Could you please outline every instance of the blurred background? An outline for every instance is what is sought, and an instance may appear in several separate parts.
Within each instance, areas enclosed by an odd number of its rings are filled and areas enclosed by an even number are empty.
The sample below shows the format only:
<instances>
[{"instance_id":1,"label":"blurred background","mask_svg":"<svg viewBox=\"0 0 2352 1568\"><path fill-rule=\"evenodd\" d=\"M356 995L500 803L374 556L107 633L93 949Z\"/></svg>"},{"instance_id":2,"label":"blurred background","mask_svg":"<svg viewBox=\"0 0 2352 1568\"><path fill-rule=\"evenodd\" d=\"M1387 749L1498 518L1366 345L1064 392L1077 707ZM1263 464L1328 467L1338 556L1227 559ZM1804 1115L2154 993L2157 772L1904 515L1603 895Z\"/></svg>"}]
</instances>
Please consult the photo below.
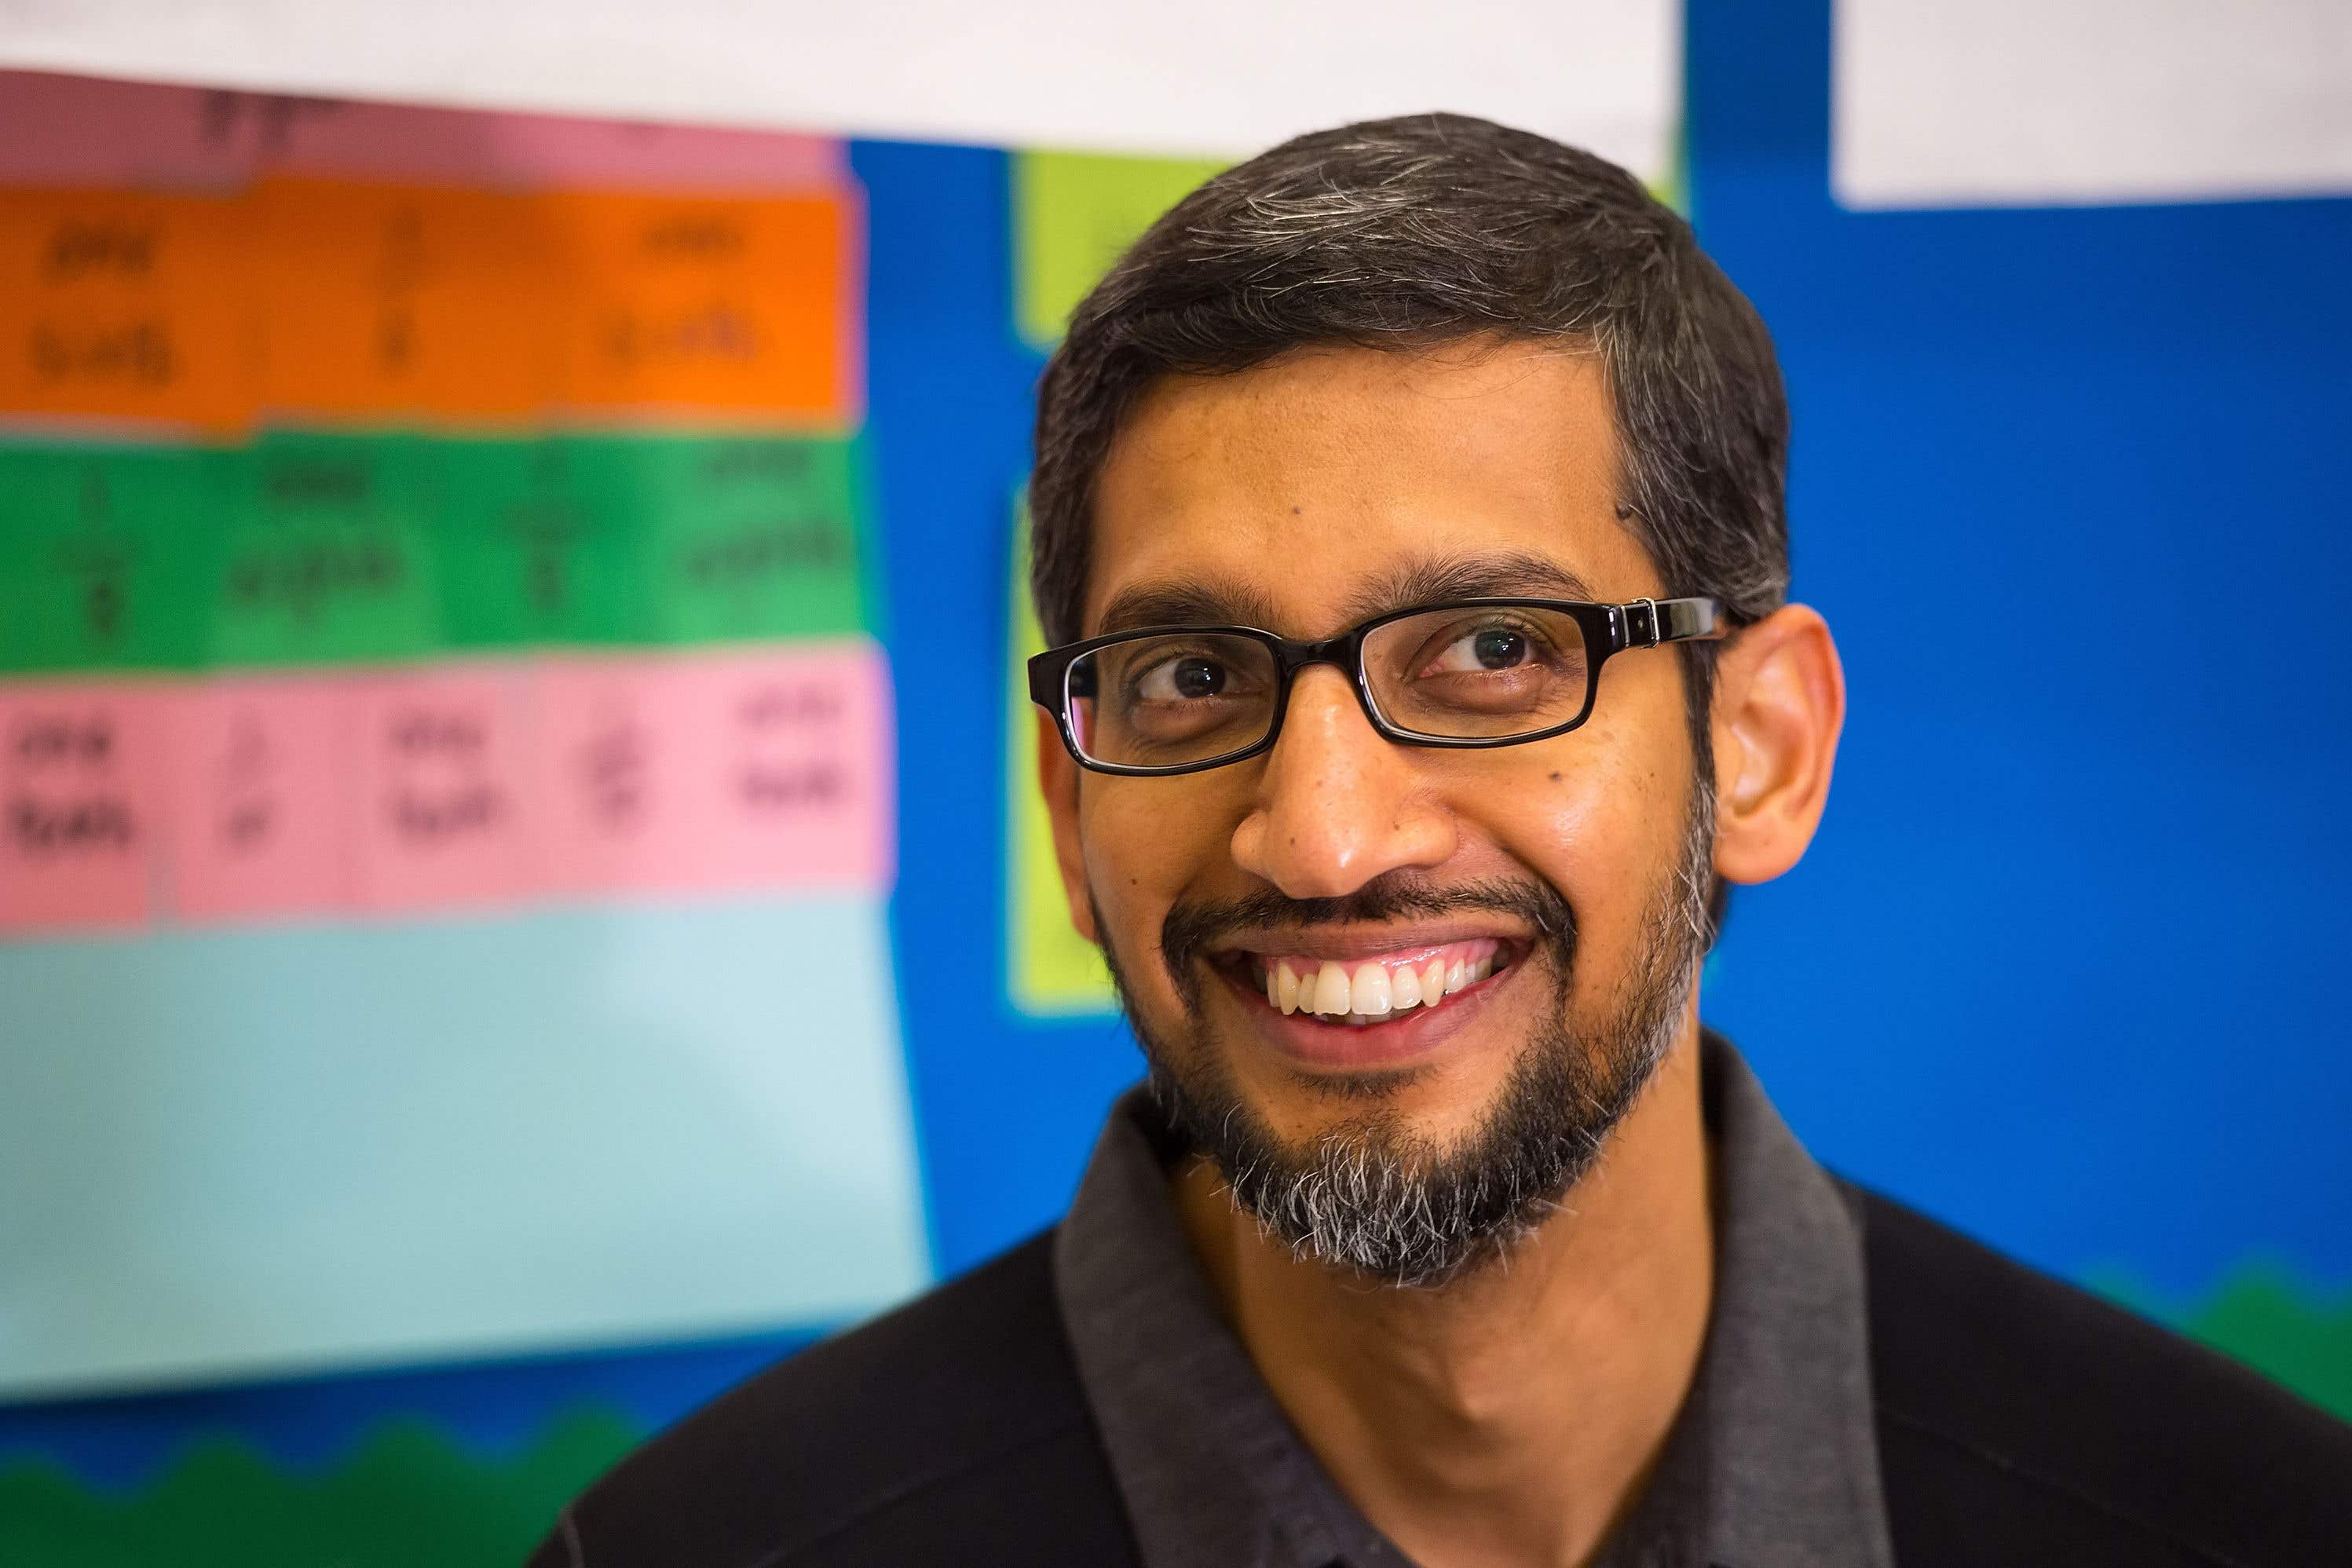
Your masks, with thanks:
<instances>
[{"instance_id":1,"label":"blurred background","mask_svg":"<svg viewBox=\"0 0 2352 1568\"><path fill-rule=\"evenodd\" d=\"M633 1443L761 1364L970 1266L1060 1211L1108 1101L1139 1069L1093 956L1067 931L1028 779L1019 511L1033 382L1069 309L1121 245L1202 176L1288 133L1355 117L1447 107L1538 129L1624 162L1682 209L1775 330L1791 388L1796 590L1838 629L1853 702L1832 809L1802 867L1738 899L1705 999L1827 1163L2234 1354L2352 1418L2352 1034L2344 1020L2352 664L2338 615L2352 493L2352 10L2321 0L1574 0L1414 7L1381 0L891 9L424 0L392 8L0 4L0 1563L485 1568L518 1561L568 1495Z\"/></svg>"}]
</instances>

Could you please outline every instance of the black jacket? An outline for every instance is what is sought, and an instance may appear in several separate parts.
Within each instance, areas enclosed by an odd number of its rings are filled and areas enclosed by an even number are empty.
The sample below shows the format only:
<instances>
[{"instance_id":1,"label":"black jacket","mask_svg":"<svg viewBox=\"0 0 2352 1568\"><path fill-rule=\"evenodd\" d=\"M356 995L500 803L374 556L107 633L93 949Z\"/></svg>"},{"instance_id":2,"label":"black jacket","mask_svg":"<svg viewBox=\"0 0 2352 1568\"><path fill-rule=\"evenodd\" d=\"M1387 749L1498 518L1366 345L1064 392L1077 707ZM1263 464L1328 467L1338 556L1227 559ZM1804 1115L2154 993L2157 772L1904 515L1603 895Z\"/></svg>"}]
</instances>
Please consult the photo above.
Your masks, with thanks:
<instances>
[{"instance_id":1,"label":"black jacket","mask_svg":"<svg viewBox=\"0 0 2352 1568\"><path fill-rule=\"evenodd\" d=\"M2230 1361L2016 1264L1888 1200L1862 1192L1876 1426L1888 1513L1901 1568L2057 1563L2072 1568L2266 1568L2274 1564L2352 1564L2352 1430ZM1049 1232L873 1323L772 1367L630 1456L572 1504L532 1561L532 1568L829 1568L855 1564L1136 1564L1137 1552L1081 1389L1052 1289Z\"/></svg>"}]
</instances>

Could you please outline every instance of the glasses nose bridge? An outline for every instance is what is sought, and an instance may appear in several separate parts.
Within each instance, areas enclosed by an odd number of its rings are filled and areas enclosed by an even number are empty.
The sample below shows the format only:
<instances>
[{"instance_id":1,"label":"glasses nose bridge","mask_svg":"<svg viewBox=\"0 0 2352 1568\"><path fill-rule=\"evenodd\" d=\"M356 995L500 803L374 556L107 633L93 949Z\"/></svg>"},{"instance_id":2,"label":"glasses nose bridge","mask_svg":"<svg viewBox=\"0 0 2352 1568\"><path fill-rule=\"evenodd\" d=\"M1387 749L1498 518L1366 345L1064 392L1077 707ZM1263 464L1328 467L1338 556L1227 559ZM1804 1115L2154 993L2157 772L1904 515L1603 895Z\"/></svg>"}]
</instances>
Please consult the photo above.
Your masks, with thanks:
<instances>
[{"instance_id":1,"label":"glasses nose bridge","mask_svg":"<svg viewBox=\"0 0 2352 1568\"><path fill-rule=\"evenodd\" d=\"M1280 698L1282 712L1277 716L1276 733L1286 719L1297 676L1308 668L1326 664L1338 669L1375 732L1386 736L1385 727L1368 697L1361 664L1362 629L1359 628L1322 640L1276 639L1276 648L1280 676Z\"/></svg>"},{"instance_id":2,"label":"glasses nose bridge","mask_svg":"<svg viewBox=\"0 0 2352 1568\"><path fill-rule=\"evenodd\" d=\"M1339 665L1351 682L1356 678L1361 633L1352 630L1323 640L1277 639L1279 661L1286 684L1304 668L1321 664Z\"/></svg>"}]
</instances>

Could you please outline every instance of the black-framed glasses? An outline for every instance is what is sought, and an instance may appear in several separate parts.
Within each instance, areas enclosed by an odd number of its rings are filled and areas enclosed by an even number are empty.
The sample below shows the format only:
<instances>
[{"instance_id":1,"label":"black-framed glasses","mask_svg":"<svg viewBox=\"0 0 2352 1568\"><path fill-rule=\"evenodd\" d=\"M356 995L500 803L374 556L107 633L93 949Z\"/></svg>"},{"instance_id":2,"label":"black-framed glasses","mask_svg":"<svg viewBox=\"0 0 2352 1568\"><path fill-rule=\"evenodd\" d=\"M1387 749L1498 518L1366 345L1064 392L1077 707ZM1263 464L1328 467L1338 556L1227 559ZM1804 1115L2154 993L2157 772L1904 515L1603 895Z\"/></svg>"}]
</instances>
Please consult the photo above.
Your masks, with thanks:
<instances>
[{"instance_id":1,"label":"black-framed glasses","mask_svg":"<svg viewBox=\"0 0 2352 1568\"><path fill-rule=\"evenodd\" d=\"M1360 704L1375 731L1394 743L1437 747L1494 747L1543 739L1577 728L1591 713L1601 665L1620 651L1725 636L1721 604L1705 597L1613 603L1476 597L1386 612L1328 640L1305 642L1243 626L1152 627L1081 642L1039 653L1028 661L1030 698L1053 715L1065 745L1078 763L1095 771L1129 776L1178 775L1242 760L1269 749L1279 736L1295 675L1308 665L1328 663L1350 673Z\"/></svg>"}]
</instances>

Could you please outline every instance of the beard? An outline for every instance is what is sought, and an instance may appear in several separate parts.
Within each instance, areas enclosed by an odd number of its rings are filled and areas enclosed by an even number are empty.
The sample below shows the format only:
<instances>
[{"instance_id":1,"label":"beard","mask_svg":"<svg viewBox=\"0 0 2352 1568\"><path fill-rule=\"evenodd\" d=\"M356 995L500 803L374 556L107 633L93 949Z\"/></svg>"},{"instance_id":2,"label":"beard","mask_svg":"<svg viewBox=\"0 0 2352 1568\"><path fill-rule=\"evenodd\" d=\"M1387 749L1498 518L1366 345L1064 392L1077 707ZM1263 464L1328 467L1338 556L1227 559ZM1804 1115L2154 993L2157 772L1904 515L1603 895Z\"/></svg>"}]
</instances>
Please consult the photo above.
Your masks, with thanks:
<instances>
[{"instance_id":1,"label":"beard","mask_svg":"<svg viewBox=\"0 0 2352 1568\"><path fill-rule=\"evenodd\" d=\"M1558 889L1531 878L1438 888L1385 876L1342 898L1293 900L1269 891L1227 904L1176 905L1162 923L1161 956L1185 1012L1180 1028L1165 1035L1144 1019L1108 941L1104 951L1128 1019L1148 1061L1150 1090L1174 1129L1217 1166L1237 1207L1299 1257L1395 1287L1438 1288L1472 1273L1537 1228L1591 1167L1672 1048L1713 930L1707 907L1714 835L1713 792L1696 779L1681 842L1643 911L1635 957L1610 991L1603 1017L1586 1029L1569 1020L1578 942L1574 911ZM1418 1133L1381 1100L1414 1074L1412 1069L1315 1081L1318 1089L1364 1105L1305 1142L1282 1139L1242 1097L1211 1033L1202 1002L1202 953L1223 933L1440 917L1476 909L1517 918L1537 934L1523 963L1548 970L1553 1001L1472 1130L1448 1142Z\"/></svg>"}]
</instances>

